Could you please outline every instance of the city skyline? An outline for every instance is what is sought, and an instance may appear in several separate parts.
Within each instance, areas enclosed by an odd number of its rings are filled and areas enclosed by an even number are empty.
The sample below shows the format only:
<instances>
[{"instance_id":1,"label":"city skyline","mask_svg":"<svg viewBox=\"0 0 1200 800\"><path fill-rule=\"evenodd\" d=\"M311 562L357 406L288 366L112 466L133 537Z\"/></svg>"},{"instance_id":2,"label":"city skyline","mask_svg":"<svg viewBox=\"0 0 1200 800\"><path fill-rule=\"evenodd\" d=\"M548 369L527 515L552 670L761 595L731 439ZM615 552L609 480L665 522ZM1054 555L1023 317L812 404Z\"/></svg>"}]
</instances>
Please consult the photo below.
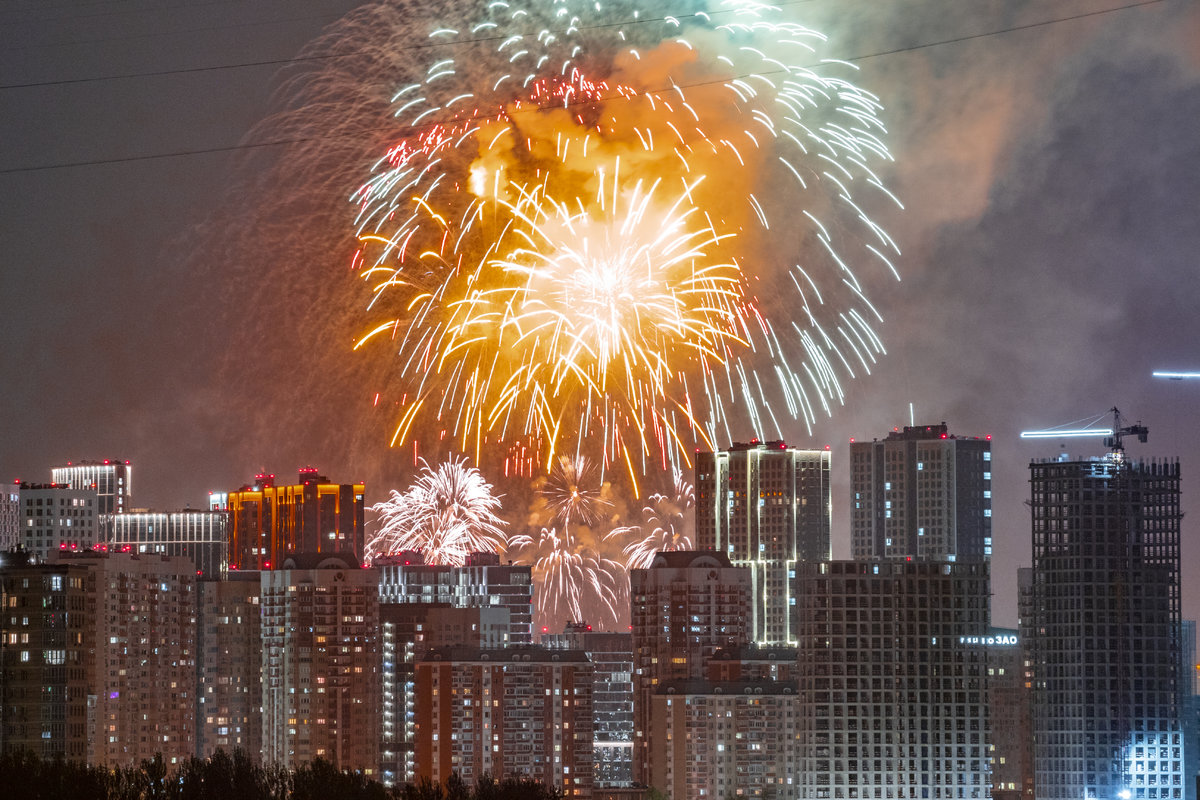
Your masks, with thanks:
<instances>
[{"instance_id":1,"label":"city skyline","mask_svg":"<svg viewBox=\"0 0 1200 800\"><path fill-rule=\"evenodd\" d=\"M999 625L1015 622L1016 567L1030 564L1026 464L1058 453L1057 442L1023 443L1017 433L1094 416L1115 405L1150 428L1149 444L1129 446L1131 457L1180 457L1184 512L1200 491L1200 434L1193 422L1200 384L1152 379L1152 369L1195 369L1200 363L1189 256L1196 250L1197 144L1188 122L1200 113L1199 11L1183 3L1161 2L1100 14L1118 4L997 4L954 15L942 3L926 2L898 13L870 4L813 3L789 10L790 17L830 34L832 47L860 67L856 82L880 95L896 162L884 180L908 207L885 221L904 254L897 264L903 280L874 295L888 356L847 386L846 402L808 434L798 422L778 431L736 431L737 439L782 437L792 447L833 447L833 556L849 554L848 439L882 438L891 427L945 421L961 435L992 435L995 462L993 579ZM237 200L224 193L234 180L246 180L251 153L217 153L135 161L142 156L235 146L268 111L267 98L288 58L355 3L311 1L303 5L233 6L215 21L197 10L138 16L113 8L96 15L7 9L0 60L0 192L6 206L0 236L11 265L0 279L1 371L0 414L7 428L0 454L0 479L45 482L51 465L118 453L139 468L137 507L199 507L208 490L237 487L262 467L285 472L312 463L342 480L366 481L369 501L403 485L412 458L386 448L392 420L370 410L373 391L356 365L325 380L337 386L306 404L278 372L275 385L221 383L216 367L235 360L287 363L296 372L319 373L334 352L347 363L354 358L311 294L298 295L314 309L306 327L265 319L255 352L219 334L244 309L233 282L248 273L210 266L198 273L184 255L202 225ZM1200 598L1191 516L1184 516L1184 615L1196 617ZM1071 456L1097 454L1101 446L1068 444ZM350 262L347 252L323 267L333 274Z\"/></svg>"},{"instance_id":2,"label":"city skyline","mask_svg":"<svg viewBox=\"0 0 1200 800\"><path fill-rule=\"evenodd\" d=\"M632 742L634 777L675 797L723 796L732 786L752 797L848 795L986 797L988 783L1012 796L1048 796L1052 788L1086 780L1088 797L1193 797L1189 755L1195 739L1194 624L1180 621L1178 461L1134 461L1119 453L1075 463L1052 458L1031 463L1034 567L1022 571L1021 631L989 626L990 570L985 560L884 559L799 561L795 569L798 646L749 646L754 619L748 609L769 586L752 589L754 566L735 566L722 551L659 552L649 567L630 572L630 634L597 634L578 623L534 646L520 642L533 610L529 567L502 565L498 554L478 554L464 567L428 567L399 556L387 565L363 569L351 555L296 553L269 571L231 571L227 580L203 580L186 557L106 551L51 553L45 564L18 553L0 559L5 615L0 626L3 714L0 744L112 764L135 764L161 745L161 763L174 765L236 739L267 763L291 768L318 757L399 783L427 776L521 773L596 798L626 797L636 786L591 793L607 755L592 748L596 724L610 719L617 742ZM1003 701L996 688L1019 710L996 729L989 719ZM619 689L599 677L598 646ZM1037 744L1034 764L1019 754L1030 739ZM991 683L1021 663L1021 673Z\"/></svg>"}]
</instances>

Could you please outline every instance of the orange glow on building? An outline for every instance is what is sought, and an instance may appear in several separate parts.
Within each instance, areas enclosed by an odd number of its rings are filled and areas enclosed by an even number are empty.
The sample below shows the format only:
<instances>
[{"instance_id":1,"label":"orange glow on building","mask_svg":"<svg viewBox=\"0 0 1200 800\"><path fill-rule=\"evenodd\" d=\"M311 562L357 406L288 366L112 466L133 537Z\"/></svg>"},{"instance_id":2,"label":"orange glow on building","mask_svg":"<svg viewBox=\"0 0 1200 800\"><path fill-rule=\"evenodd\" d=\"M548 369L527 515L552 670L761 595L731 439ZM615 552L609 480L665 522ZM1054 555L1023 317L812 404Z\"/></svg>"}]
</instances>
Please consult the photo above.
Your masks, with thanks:
<instances>
[{"instance_id":1,"label":"orange glow on building","mask_svg":"<svg viewBox=\"0 0 1200 800\"><path fill-rule=\"evenodd\" d=\"M236 569L269 569L271 564L280 564L288 555L298 553L353 553L360 563L363 557L364 535L364 501L365 487L364 483L334 484L311 467L300 470L298 482L292 485L275 486L275 475L259 474L253 484L227 494L227 506L229 513L230 567Z\"/></svg>"}]
</instances>

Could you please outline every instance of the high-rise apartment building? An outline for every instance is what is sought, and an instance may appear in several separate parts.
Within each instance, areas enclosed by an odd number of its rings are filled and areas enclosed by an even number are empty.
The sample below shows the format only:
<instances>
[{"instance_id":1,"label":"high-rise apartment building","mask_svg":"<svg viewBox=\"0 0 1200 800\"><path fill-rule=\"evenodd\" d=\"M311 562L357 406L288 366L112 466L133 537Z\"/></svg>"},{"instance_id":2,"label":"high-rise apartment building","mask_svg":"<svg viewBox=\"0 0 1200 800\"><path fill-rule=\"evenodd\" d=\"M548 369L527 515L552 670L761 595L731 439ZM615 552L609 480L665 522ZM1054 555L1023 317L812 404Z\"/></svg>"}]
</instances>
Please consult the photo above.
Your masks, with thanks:
<instances>
[{"instance_id":1,"label":"high-rise apartment building","mask_svg":"<svg viewBox=\"0 0 1200 800\"><path fill-rule=\"evenodd\" d=\"M592 667L584 652L525 645L498 650L474 648L443 648L428 651L416 665L418 702L416 760L418 777L443 783L455 772L470 786L483 776L526 776L562 792L564 798L590 798L592 794Z\"/></svg>"},{"instance_id":2,"label":"high-rise apartment building","mask_svg":"<svg viewBox=\"0 0 1200 800\"><path fill-rule=\"evenodd\" d=\"M78 490L92 490L97 496L97 513L103 515L121 513L130 510L132 494L131 481L132 468L128 460L112 460L69 462L67 466L51 468L52 483Z\"/></svg>"},{"instance_id":3,"label":"high-rise apartment building","mask_svg":"<svg viewBox=\"0 0 1200 800\"><path fill-rule=\"evenodd\" d=\"M594 677L592 700L593 722L594 785L597 789L632 787L633 699L633 668L632 637L631 633L593 632L586 623L568 623L563 634L541 636L543 646L584 651L592 664Z\"/></svg>"},{"instance_id":4,"label":"high-rise apartment building","mask_svg":"<svg viewBox=\"0 0 1200 800\"><path fill-rule=\"evenodd\" d=\"M340 484L332 483L313 468L300 469L297 484L276 486L274 475L257 474L254 484L223 495L227 508L229 515L230 568L254 570L277 568L288 555L317 553L343 554L352 552L361 563L364 553L364 483Z\"/></svg>"},{"instance_id":5,"label":"high-rise apartment building","mask_svg":"<svg viewBox=\"0 0 1200 800\"><path fill-rule=\"evenodd\" d=\"M360 770L372 778L378 771L381 727L378 574L359 567L358 555L304 554L286 557L277 569L261 572L263 675L262 751L264 763L292 768L320 757L343 769Z\"/></svg>"},{"instance_id":6,"label":"high-rise apartment building","mask_svg":"<svg viewBox=\"0 0 1200 800\"><path fill-rule=\"evenodd\" d=\"M509 610L511 629L509 639L510 644L532 644L532 601L533 593L532 568L528 565L502 564L499 555L492 553L469 553L464 566L426 565L420 552L407 552L376 560L376 568L380 574L379 590L381 603L447 603L456 607L503 607Z\"/></svg>"},{"instance_id":7,"label":"high-rise apartment building","mask_svg":"<svg viewBox=\"0 0 1200 800\"><path fill-rule=\"evenodd\" d=\"M653 696L670 680L703 680L708 661L719 648L741 647L751 639L751 570L733 565L724 552L704 551L659 552L648 569L635 569L630 572L634 707L633 779L646 785L651 777L650 718Z\"/></svg>"},{"instance_id":8,"label":"high-rise apartment building","mask_svg":"<svg viewBox=\"0 0 1200 800\"><path fill-rule=\"evenodd\" d=\"M789 448L783 441L736 443L727 451L697 454L695 474L697 549L720 551L736 566L747 568L752 582L751 640L763 644L794 644L792 588L796 563L803 561L818 561L830 558L831 493L829 451Z\"/></svg>"},{"instance_id":9,"label":"high-rise apartment building","mask_svg":"<svg viewBox=\"0 0 1200 800\"><path fill-rule=\"evenodd\" d=\"M48 762L57 757L76 762L87 762L95 731L89 724L89 696L98 691L94 662L89 653L97 646L95 626L97 622L89 587L93 585L85 565L69 563L33 564L29 553L6 553L0 556L0 715L0 749L25 750Z\"/></svg>"},{"instance_id":10,"label":"high-rise apartment building","mask_svg":"<svg viewBox=\"0 0 1200 800\"><path fill-rule=\"evenodd\" d=\"M430 647L467 646L487 649L532 642L532 567L502 564L498 555L491 553L472 553L463 566L425 565L422 554L414 550L377 559L374 570L379 576L379 598L383 628L383 739L381 747L381 779L387 784L415 781L416 662Z\"/></svg>"},{"instance_id":11,"label":"high-rise apartment building","mask_svg":"<svg viewBox=\"0 0 1200 800\"><path fill-rule=\"evenodd\" d=\"M88 563L94 581L92 592L97 613L96 634L97 653L95 695L96 738L89 762L113 765L132 765L161 753L167 765L179 763L194 754L196 684L195 571L186 559L117 553L84 553L69 557L74 561Z\"/></svg>"},{"instance_id":12,"label":"high-rise apartment building","mask_svg":"<svg viewBox=\"0 0 1200 800\"><path fill-rule=\"evenodd\" d=\"M945 423L911 427L890 433L884 440L850 443L852 557L856 559L907 558L938 561L991 558L991 438L962 437L950 434Z\"/></svg>"},{"instance_id":13,"label":"high-rise apartment building","mask_svg":"<svg viewBox=\"0 0 1200 800\"><path fill-rule=\"evenodd\" d=\"M146 511L132 511L106 517L104 539L111 550L126 550L142 554L155 554L184 557L191 561L200 577L210 578L223 575L228 565L228 513L221 511L184 510L170 513Z\"/></svg>"},{"instance_id":14,"label":"high-rise apartment building","mask_svg":"<svg viewBox=\"0 0 1200 800\"><path fill-rule=\"evenodd\" d=\"M415 760L417 699L416 686L416 663L428 650L449 647L466 647L496 649L508 646L511 628L509 610L501 606L484 606L454 607L447 603L380 603L382 670L382 725L379 780L387 786L417 781Z\"/></svg>"},{"instance_id":15,"label":"high-rise apartment building","mask_svg":"<svg viewBox=\"0 0 1200 800\"><path fill-rule=\"evenodd\" d=\"M986 651L989 715L991 738L991 758L992 800L1034 800L1033 777L1032 690L1026 687L1022 648L1017 629L992 629L988 635L967 640Z\"/></svg>"},{"instance_id":16,"label":"high-rise apartment building","mask_svg":"<svg viewBox=\"0 0 1200 800\"><path fill-rule=\"evenodd\" d=\"M800 796L799 752L800 706L795 681L750 680L720 681L667 681L652 698L650 721L651 772L649 784L673 800L689 798L722 800L729 797L762 798L792 798Z\"/></svg>"},{"instance_id":17,"label":"high-rise apartment building","mask_svg":"<svg viewBox=\"0 0 1200 800\"><path fill-rule=\"evenodd\" d=\"M986 798L990 793L987 656L977 639L987 633L987 562L864 561L805 563L797 568L800 634L798 665L802 720L800 790L792 796L803 798Z\"/></svg>"},{"instance_id":18,"label":"high-rise apartment building","mask_svg":"<svg viewBox=\"0 0 1200 800\"><path fill-rule=\"evenodd\" d=\"M472 646L483 649L502 648L511 644L529 644L533 637L533 570L528 566L503 565L495 553L471 553L463 566L426 564L420 552L406 552L375 560L379 581L380 618L383 622L383 736L379 775L386 784L415 781L416 663L427 649L448 646Z\"/></svg>"},{"instance_id":19,"label":"high-rise apartment building","mask_svg":"<svg viewBox=\"0 0 1200 800\"><path fill-rule=\"evenodd\" d=\"M90 551L54 553L45 564L32 564L26 556L0 568L4 599L0 624L0 667L5 672L0 687L3 703L0 739L5 747L24 747L47 757L57 756L107 766L131 766L160 753L169 766L194 756L196 678L195 647L195 574L187 560Z\"/></svg>"},{"instance_id":20,"label":"high-rise apartment building","mask_svg":"<svg viewBox=\"0 0 1200 800\"><path fill-rule=\"evenodd\" d=\"M44 560L52 553L63 551L82 551L98 543L100 539L99 516L97 512L97 495L94 489L74 488L61 484L36 484L22 483L19 488L20 517L19 522L20 531L19 544L39 560Z\"/></svg>"},{"instance_id":21,"label":"high-rise apartment building","mask_svg":"<svg viewBox=\"0 0 1200 800\"><path fill-rule=\"evenodd\" d=\"M1033 562L1031 595L1036 791L1039 800L1074 798L1157 800L1183 797L1185 755L1180 717L1181 658L1180 623L1180 476L1179 462L1130 460L1119 450L1103 458L1043 460L1030 463Z\"/></svg>"},{"instance_id":22,"label":"high-rise apartment building","mask_svg":"<svg viewBox=\"0 0 1200 800\"><path fill-rule=\"evenodd\" d=\"M262 676L263 656L260 597L261 593L260 576L257 572L231 572L225 578L200 580L197 585L197 671L196 756L208 759L218 748L230 753L241 748L254 760L260 759L262 744Z\"/></svg>"},{"instance_id":23,"label":"high-rise apartment building","mask_svg":"<svg viewBox=\"0 0 1200 800\"><path fill-rule=\"evenodd\" d=\"M21 544L21 513L19 483L0 486L0 552L11 550Z\"/></svg>"}]
</instances>

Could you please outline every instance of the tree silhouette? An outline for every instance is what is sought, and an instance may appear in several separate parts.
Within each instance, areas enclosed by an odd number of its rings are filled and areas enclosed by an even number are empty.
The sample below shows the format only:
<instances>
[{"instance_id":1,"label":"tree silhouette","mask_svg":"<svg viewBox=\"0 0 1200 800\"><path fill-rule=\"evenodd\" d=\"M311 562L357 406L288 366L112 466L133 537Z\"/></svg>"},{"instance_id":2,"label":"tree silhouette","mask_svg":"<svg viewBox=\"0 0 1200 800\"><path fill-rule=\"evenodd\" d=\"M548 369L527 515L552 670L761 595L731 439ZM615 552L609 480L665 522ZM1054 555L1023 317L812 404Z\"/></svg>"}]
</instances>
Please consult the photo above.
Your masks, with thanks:
<instances>
[{"instance_id":1,"label":"tree silhouette","mask_svg":"<svg viewBox=\"0 0 1200 800\"><path fill-rule=\"evenodd\" d=\"M322 758L302 765L292 772L278 766L261 766L240 748L231 754L219 750L208 759L190 758L170 770L160 754L135 766L110 768L65 761L61 758L45 762L29 751L0 751L0 794L7 800L555 800L561 800L561 791L526 777L513 775L498 781L490 776L481 777L472 788L455 772L443 785L424 779L412 785L389 788L357 771L341 770Z\"/></svg>"}]
</instances>

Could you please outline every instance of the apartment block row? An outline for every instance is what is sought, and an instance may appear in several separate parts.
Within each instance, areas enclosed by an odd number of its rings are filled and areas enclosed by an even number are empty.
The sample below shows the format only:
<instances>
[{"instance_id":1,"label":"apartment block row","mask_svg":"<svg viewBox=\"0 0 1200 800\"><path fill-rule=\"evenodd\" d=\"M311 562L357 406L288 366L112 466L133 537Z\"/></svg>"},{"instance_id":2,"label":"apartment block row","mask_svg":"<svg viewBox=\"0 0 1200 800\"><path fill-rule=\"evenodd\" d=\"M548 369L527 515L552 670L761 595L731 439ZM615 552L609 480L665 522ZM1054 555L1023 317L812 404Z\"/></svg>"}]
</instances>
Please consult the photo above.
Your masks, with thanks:
<instances>
[{"instance_id":1,"label":"apartment block row","mask_svg":"<svg viewBox=\"0 0 1200 800\"><path fill-rule=\"evenodd\" d=\"M200 577L218 578L230 570L255 570L276 568L288 556L311 553L352 553L361 560L364 550L365 490L363 483L336 484L311 467L301 468L294 483L277 483L275 474L258 473L253 482L233 491L211 493L203 507L163 511L135 507L132 492L132 465L126 460L112 459L87 461L51 468L51 482L18 481L0 490L0 551L18 548L41 560L53 553L86 550L99 545L108 550L183 557L192 561Z\"/></svg>"},{"instance_id":2,"label":"apartment block row","mask_svg":"<svg viewBox=\"0 0 1200 800\"><path fill-rule=\"evenodd\" d=\"M208 571L155 551L57 552L44 563L5 564L0 743L111 763L134 757L137 745L175 757L237 746L289 767L321 756L389 783L524 773L575 797L636 797L654 788L671 798L1069 798L1179 800L1195 796L1195 633L1180 618L1179 463L1128 458L1119 446L1100 458L1036 460L1029 465L1033 564L1020 575L1020 628L1008 631L991 626L991 450L989 437L958 437L943 424L897 429L882 440L851 443L851 560L831 559L830 452L755 441L696 457L696 550L659 553L647 568L629 571L630 631L592 632L583 621L533 643L534 572L492 554L475 554L461 568L424 564L420 553L397 553L364 569L356 529L360 484L336 489L315 472L284 493L265 475L239 497L214 498L238 532L227 570ZM156 639L160 613L188 614L193 626L170 641ZM189 718L155 716L182 698L193 698ZM153 594L170 591L191 600L165 604ZM172 668L193 676L162 681Z\"/></svg>"},{"instance_id":3,"label":"apartment block row","mask_svg":"<svg viewBox=\"0 0 1200 800\"><path fill-rule=\"evenodd\" d=\"M56 552L40 563L24 553L6 553L0 571L0 747L27 749L45 758L60 756L96 764L127 765L161 752L167 763L241 747L266 762L291 768L319 757L391 783L470 772L471 762L448 756L476 733L475 753L488 754L473 774L515 772L556 781L568 796L590 796L592 769L592 664L582 652L529 645L532 586L530 568L500 564L497 556L479 553L466 567L362 567L353 555L306 554L285 558L276 571L234 571L221 580L198 579L193 564L184 558L99 550ZM453 716L472 695L467 686L487 686L486 713L495 715L496 725L460 728ZM464 577L478 580L473 592L443 598L435 590ZM416 586L428 602L389 602L397 585Z\"/></svg>"}]
</instances>

